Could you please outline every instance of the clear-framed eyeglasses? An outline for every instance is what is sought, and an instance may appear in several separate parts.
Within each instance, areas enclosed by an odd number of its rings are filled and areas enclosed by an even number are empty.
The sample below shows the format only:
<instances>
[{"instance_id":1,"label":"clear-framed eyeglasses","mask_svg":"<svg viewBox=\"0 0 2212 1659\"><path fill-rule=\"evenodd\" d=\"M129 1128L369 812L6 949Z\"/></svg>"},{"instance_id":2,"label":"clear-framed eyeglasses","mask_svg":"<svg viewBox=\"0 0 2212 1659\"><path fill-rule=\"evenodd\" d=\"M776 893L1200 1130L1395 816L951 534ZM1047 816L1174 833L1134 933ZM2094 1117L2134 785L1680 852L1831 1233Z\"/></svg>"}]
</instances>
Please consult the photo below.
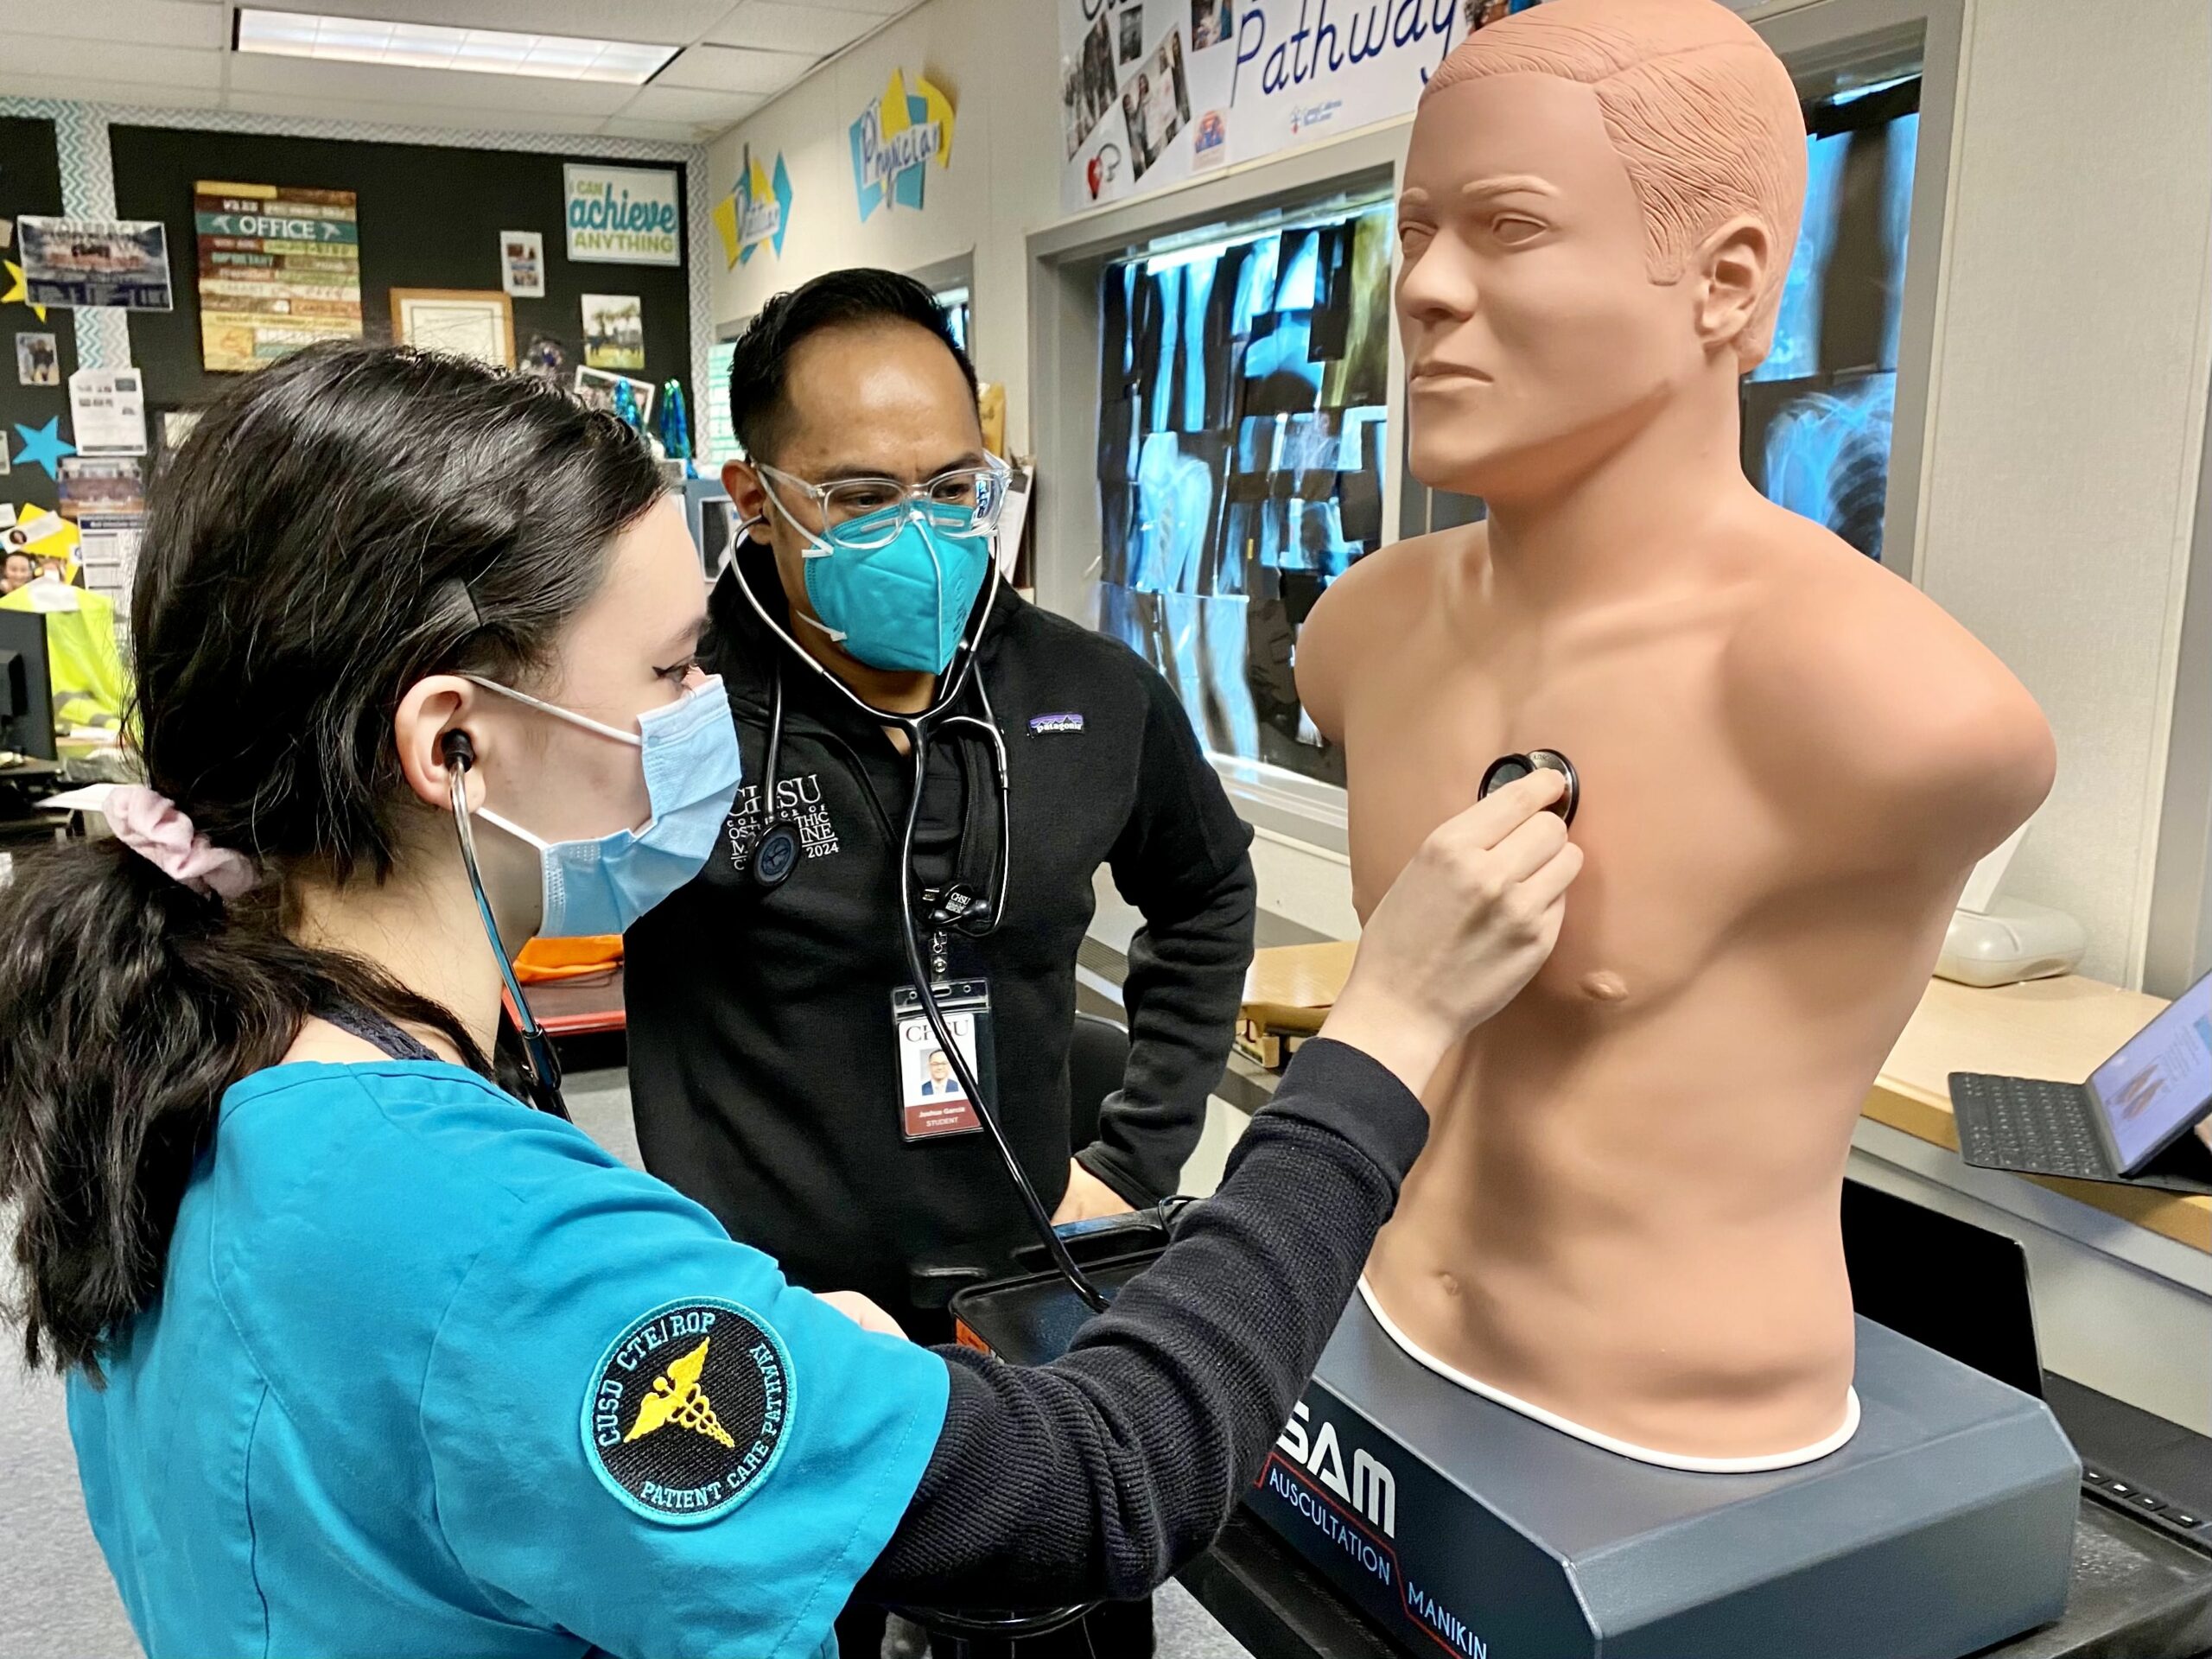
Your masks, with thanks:
<instances>
[{"instance_id":1,"label":"clear-framed eyeglasses","mask_svg":"<svg viewBox=\"0 0 2212 1659\"><path fill-rule=\"evenodd\" d=\"M911 520L925 515L938 529L956 536L984 535L995 531L1004 508L1011 474L1010 467L995 456L987 456L983 466L950 469L914 486L886 477L855 477L822 486L757 461L749 464L771 484L766 495L789 518L791 507L779 498L775 485L813 499L823 535L834 534L839 545L868 550L889 545ZM811 528L794 519L795 527L804 531Z\"/></svg>"}]
</instances>

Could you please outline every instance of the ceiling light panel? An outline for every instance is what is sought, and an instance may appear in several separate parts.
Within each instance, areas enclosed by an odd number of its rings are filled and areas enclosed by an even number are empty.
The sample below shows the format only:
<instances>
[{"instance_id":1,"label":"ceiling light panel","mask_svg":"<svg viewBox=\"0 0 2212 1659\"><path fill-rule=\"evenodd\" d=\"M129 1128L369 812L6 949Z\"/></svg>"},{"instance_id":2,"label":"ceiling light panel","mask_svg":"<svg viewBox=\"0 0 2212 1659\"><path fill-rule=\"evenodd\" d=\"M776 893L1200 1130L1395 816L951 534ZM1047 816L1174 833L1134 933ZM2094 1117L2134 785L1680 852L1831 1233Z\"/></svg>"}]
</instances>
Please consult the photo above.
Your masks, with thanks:
<instances>
[{"instance_id":1,"label":"ceiling light panel","mask_svg":"<svg viewBox=\"0 0 2212 1659\"><path fill-rule=\"evenodd\" d=\"M419 69L454 70L641 86L675 55L675 48L663 45L363 19L240 7L235 43L239 52Z\"/></svg>"}]
</instances>

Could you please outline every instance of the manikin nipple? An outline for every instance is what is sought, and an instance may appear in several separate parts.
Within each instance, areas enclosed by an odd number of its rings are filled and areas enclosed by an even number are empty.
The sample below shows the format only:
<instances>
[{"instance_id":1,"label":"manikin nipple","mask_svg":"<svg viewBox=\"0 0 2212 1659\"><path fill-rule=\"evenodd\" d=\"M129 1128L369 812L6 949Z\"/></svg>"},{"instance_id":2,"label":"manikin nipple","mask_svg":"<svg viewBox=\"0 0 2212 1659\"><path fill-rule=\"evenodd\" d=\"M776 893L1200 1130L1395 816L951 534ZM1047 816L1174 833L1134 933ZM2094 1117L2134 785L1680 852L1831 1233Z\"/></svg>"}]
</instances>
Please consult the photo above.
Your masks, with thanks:
<instances>
[{"instance_id":1,"label":"manikin nipple","mask_svg":"<svg viewBox=\"0 0 2212 1659\"><path fill-rule=\"evenodd\" d=\"M1611 969L1597 969L1586 974L1580 980L1580 989L1584 996L1595 1002L1611 1004L1621 1002L1628 997L1628 986L1622 976Z\"/></svg>"}]
</instances>

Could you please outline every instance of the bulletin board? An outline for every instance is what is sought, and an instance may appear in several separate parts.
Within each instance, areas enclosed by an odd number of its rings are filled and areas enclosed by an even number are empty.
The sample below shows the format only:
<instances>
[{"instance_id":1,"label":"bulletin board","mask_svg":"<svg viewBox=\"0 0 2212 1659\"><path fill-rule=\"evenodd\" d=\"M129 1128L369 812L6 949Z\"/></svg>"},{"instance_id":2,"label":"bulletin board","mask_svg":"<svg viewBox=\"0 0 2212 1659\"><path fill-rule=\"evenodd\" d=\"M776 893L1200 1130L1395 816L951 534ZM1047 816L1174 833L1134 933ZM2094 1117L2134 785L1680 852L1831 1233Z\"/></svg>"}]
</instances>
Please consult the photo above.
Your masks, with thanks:
<instances>
[{"instance_id":1,"label":"bulletin board","mask_svg":"<svg viewBox=\"0 0 2212 1659\"><path fill-rule=\"evenodd\" d=\"M78 365L73 311L49 307L43 322L24 302L0 302L0 434L11 457L23 444L18 424L36 431L50 420L58 422L57 433L65 439L71 435L67 379ZM59 215L63 210L55 130L51 120L29 118L0 117L0 216L11 223L24 214ZM29 503L52 511L59 505L56 485L37 464L14 467L0 482L0 499L20 509ZM18 381L17 334L52 334L54 345L54 385L24 385ZM0 257L20 264L12 238Z\"/></svg>"},{"instance_id":2,"label":"bulletin board","mask_svg":"<svg viewBox=\"0 0 2212 1659\"><path fill-rule=\"evenodd\" d=\"M543 233L543 298L518 295L512 299L513 347L526 366L533 338L554 340L565 352L564 385L585 362L582 302L584 294L635 296L642 304L645 368L624 372L654 385L691 378L688 223L683 224L683 262L674 266L569 261L565 254L563 161L563 154L115 125L110 128L118 218L164 220L176 272L174 310L130 315L132 360L144 372L149 411L190 407L238 378L203 366L200 304L191 251L196 246L194 194L196 181L214 179L354 194L364 334L372 340L391 338L391 289L501 290L503 230ZM680 163L652 163L677 172L677 200L687 200Z\"/></svg>"}]
</instances>

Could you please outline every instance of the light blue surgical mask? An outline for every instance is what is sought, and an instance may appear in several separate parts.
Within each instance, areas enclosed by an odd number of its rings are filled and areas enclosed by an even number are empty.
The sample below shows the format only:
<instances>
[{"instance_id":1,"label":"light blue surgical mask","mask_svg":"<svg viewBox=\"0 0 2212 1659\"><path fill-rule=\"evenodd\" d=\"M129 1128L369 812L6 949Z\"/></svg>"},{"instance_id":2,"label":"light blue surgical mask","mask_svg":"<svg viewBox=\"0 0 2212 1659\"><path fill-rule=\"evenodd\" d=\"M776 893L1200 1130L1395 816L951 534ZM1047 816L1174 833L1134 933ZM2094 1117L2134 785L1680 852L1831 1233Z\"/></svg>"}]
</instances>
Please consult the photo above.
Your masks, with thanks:
<instances>
[{"instance_id":1,"label":"light blue surgical mask","mask_svg":"<svg viewBox=\"0 0 2212 1659\"><path fill-rule=\"evenodd\" d=\"M710 677L675 702L642 713L633 734L480 677L470 675L474 683L585 730L639 748L652 816L643 830L624 830L594 840L549 842L486 807L476 815L537 852L543 906L537 935L556 938L619 934L696 875L715 848L741 777L742 765L732 711L720 677Z\"/></svg>"},{"instance_id":2,"label":"light blue surgical mask","mask_svg":"<svg viewBox=\"0 0 2212 1659\"><path fill-rule=\"evenodd\" d=\"M993 539L988 531L958 532L974 518L965 508L906 502L814 534L784 515L806 538L804 572L807 596L817 618L799 618L818 627L856 659L876 668L942 673L951 660L991 567ZM888 541L880 540L888 524L905 519Z\"/></svg>"}]
</instances>

